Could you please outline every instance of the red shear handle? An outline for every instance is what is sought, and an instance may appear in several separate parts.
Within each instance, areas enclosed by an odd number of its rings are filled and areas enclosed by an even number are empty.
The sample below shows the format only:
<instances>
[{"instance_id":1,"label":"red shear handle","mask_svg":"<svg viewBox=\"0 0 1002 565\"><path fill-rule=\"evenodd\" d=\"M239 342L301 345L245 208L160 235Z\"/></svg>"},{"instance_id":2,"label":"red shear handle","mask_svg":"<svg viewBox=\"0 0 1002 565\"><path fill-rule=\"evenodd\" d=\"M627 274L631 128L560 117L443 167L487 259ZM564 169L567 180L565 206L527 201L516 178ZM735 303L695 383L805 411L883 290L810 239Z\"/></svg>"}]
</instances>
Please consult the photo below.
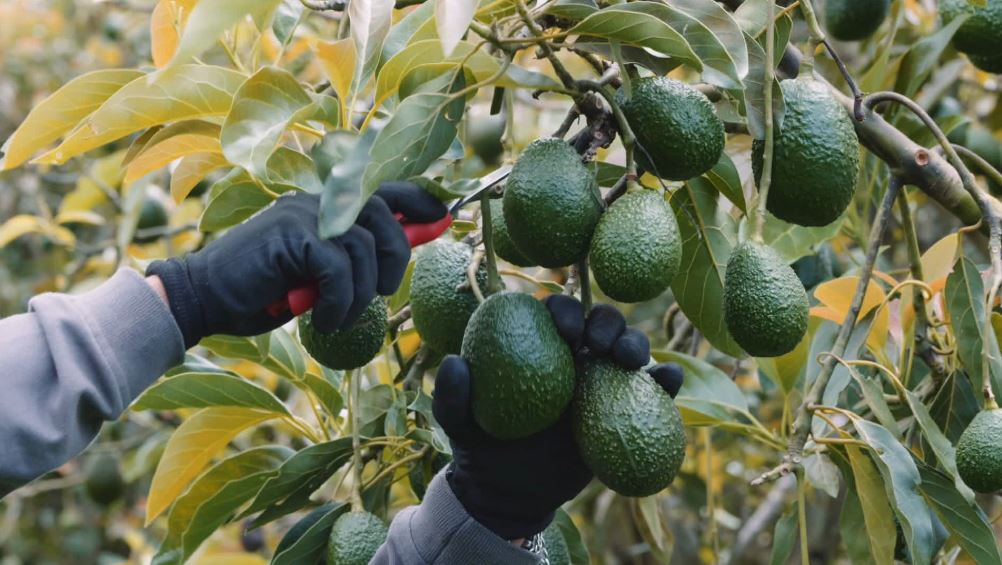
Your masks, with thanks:
<instances>
[{"instance_id":1,"label":"red shear handle","mask_svg":"<svg viewBox=\"0 0 1002 565\"><path fill-rule=\"evenodd\" d=\"M314 283L309 285L293 289L288 292L286 299L275 302L267 308L267 312L275 318L289 311L295 316L299 316L312 308L319 295L319 286ZM429 223L407 223L402 214L396 212L395 216L401 223L411 249L436 239L448 229L454 219L451 214L447 214L440 220Z\"/></svg>"}]
</instances>

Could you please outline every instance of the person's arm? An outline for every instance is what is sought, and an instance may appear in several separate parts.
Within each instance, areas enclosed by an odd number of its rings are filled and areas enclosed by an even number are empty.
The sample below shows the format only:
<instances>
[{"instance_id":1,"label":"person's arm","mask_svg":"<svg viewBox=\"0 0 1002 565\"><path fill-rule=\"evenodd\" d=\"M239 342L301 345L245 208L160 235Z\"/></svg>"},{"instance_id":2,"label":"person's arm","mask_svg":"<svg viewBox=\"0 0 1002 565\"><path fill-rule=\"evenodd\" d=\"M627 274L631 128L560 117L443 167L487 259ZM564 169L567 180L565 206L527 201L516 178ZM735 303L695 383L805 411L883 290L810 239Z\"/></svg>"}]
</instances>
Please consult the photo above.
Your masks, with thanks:
<instances>
[{"instance_id":1,"label":"person's arm","mask_svg":"<svg viewBox=\"0 0 1002 565\"><path fill-rule=\"evenodd\" d=\"M97 288L81 295L44 294L31 299L28 313L0 320L0 446L0 497L71 459L92 441L104 421L116 419L133 399L165 371L182 360L184 352L182 336L155 281L148 281L135 271L122 270Z\"/></svg>"}]
</instances>

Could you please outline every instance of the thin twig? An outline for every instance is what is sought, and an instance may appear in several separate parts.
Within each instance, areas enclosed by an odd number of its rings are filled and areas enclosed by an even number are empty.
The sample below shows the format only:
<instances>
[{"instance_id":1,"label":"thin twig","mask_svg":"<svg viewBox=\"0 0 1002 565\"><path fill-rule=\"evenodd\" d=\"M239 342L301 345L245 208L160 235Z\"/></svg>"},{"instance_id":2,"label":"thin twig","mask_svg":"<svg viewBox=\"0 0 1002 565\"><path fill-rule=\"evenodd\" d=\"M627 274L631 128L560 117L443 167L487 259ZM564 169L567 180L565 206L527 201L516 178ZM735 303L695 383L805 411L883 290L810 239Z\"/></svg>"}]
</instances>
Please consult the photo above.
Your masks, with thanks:
<instances>
[{"instance_id":1,"label":"thin twig","mask_svg":"<svg viewBox=\"0 0 1002 565\"><path fill-rule=\"evenodd\" d=\"M826 37L822 42L829 54L836 63L853 96L854 102L853 115L856 120L861 122L866 118L862 108L862 103L864 98L864 94L860 89L845 65Z\"/></svg>"},{"instance_id":2,"label":"thin twig","mask_svg":"<svg viewBox=\"0 0 1002 565\"><path fill-rule=\"evenodd\" d=\"M391 330L395 330L398 328L412 317L412 311L410 305L407 305L402 308L388 320L388 326Z\"/></svg>"},{"instance_id":3,"label":"thin twig","mask_svg":"<svg viewBox=\"0 0 1002 565\"><path fill-rule=\"evenodd\" d=\"M460 284L458 290L466 290L467 288L472 292L479 302L483 302L485 299L484 295L477 280L478 271L485 256L485 250L478 248L473 251L466 273L466 281Z\"/></svg>"},{"instance_id":4,"label":"thin twig","mask_svg":"<svg viewBox=\"0 0 1002 565\"><path fill-rule=\"evenodd\" d=\"M762 172L759 181L758 205L754 219L754 227L752 233L752 239L757 242L762 242L762 233L765 225L768 196L771 186L775 138L774 133L774 121L772 101L775 76L774 62L775 27L773 14L775 5L773 1L769 0L767 14L766 45L766 63L764 67L764 126L765 132Z\"/></svg>"}]
</instances>

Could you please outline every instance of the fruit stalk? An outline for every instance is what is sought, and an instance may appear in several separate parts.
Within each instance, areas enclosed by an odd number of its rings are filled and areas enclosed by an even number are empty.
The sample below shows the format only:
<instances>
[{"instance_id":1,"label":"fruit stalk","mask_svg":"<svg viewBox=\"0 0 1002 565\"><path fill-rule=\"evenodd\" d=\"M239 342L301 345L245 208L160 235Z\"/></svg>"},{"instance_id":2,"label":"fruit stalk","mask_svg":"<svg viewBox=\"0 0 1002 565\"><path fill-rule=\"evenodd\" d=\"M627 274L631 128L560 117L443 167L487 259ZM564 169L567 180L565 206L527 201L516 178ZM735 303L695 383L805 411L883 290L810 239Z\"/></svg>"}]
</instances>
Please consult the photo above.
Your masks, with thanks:
<instances>
[{"instance_id":1,"label":"fruit stalk","mask_svg":"<svg viewBox=\"0 0 1002 565\"><path fill-rule=\"evenodd\" d=\"M497 259L494 251L492 217L490 210L490 196L489 192L485 192L481 197L481 206L482 236L484 244L487 273L487 289L486 294L489 295L504 289L498 272Z\"/></svg>"},{"instance_id":2,"label":"fruit stalk","mask_svg":"<svg viewBox=\"0 0 1002 565\"><path fill-rule=\"evenodd\" d=\"M813 63L814 55L819 45L825 42L826 38L825 34L819 23L814 9L811 0L800 0L800 9L808 27L809 34L807 55L806 53L803 63L808 74L813 73ZM770 15L771 13L771 8L774 2L770 0Z\"/></svg>"},{"instance_id":3,"label":"fruit stalk","mask_svg":"<svg viewBox=\"0 0 1002 565\"><path fill-rule=\"evenodd\" d=\"M352 511L360 511L364 509L361 496L362 480L362 466L359 429L358 405L359 401L361 373L353 370L347 370L345 376L349 383L349 401L348 406L351 425L353 455L352 460L352 478L351 506Z\"/></svg>"},{"instance_id":4,"label":"fruit stalk","mask_svg":"<svg viewBox=\"0 0 1002 565\"><path fill-rule=\"evenodd\" d=\"M766 36L766 62L764 73L764 123L765 133L762 172L759 184L759 200L754 220L753 239L758 242L762 242L762 233L765 222L767 201L772 177L774 146L773 84L775 79L774 59L775 43L774 1L768 1Z\"/></svg>"},{"instance_id":5,"label":"fruit stalk","mask_svg":"<svg viewBox=\"0 0 1002 565\"><path fill-rule=\"evenodd\" d=\"M793 429L783 461L779 466L765 473L751 482L752 487L776 480L799 468L802 460L803 450L810 432L812 419L810 408L819 403L838 362L838 358L844 355L851 334L855 326L875 265L876 260L893 205L902 186L902 180L897 177L892 177L873 225L867 243L867 254L850 307L840 328L833 346L818 375L797 411Z\"/></svg>"}]
</instances>

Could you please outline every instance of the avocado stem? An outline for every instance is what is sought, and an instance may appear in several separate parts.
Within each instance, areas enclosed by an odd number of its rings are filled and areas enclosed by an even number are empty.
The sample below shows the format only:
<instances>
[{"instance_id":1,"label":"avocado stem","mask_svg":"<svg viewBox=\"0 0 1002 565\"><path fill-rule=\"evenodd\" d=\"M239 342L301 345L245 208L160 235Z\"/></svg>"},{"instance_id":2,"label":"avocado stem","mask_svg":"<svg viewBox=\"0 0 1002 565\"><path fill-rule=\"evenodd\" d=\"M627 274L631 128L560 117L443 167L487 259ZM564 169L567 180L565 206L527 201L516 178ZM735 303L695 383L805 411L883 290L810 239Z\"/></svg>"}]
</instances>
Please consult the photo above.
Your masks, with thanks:
<instances>
[{"instance_id":1,"label":"avocado stem","mask_svg":"<svg viewBox=\"0 0 1002 565\"><path fill-rule=\"evenodd\" d=\"M752 239L760 244L763 240L762 235L765 222L768 196L771 185L775 141L774 128L773 99L773 84L775 80L774 60L775 42L774 2L769 0L768 5L766 35L766 60L763 85L764 103L764 125L765 133L762 171L759 182L758 206L753 221Z\"/></svg>"},{"instance_id":2,"label":"avocado stem","mask_svg":"<svg viewBox=\"0 0 1002 565\"><path fill-rule=\"evenodd\" d=\"M362 373L348 369L345 373L345 378L348 382L349 388L348 416L351 423L352 443L352 476L351 511L360 511L364 509L361 496L362 480L362 466L359 429L358 407L360 392L360 379Z\"/></svg>"},{"instance_id":3,"label":"avocado stem","mask_svg":"<svg viewBox=\"0 0 1002 565\"><path fill-rule=\"evenodd\" d=\"M485 192L481 197L481 213L482 231L485 253L487 273L487 285L486 294L489 295L503 290L503 285L498 270L496 256L494 250L492 218L490 211L490 196L489 192ZM471 282L471 288L477 284L474 278Z\"/></svg>"}]
</instances>

